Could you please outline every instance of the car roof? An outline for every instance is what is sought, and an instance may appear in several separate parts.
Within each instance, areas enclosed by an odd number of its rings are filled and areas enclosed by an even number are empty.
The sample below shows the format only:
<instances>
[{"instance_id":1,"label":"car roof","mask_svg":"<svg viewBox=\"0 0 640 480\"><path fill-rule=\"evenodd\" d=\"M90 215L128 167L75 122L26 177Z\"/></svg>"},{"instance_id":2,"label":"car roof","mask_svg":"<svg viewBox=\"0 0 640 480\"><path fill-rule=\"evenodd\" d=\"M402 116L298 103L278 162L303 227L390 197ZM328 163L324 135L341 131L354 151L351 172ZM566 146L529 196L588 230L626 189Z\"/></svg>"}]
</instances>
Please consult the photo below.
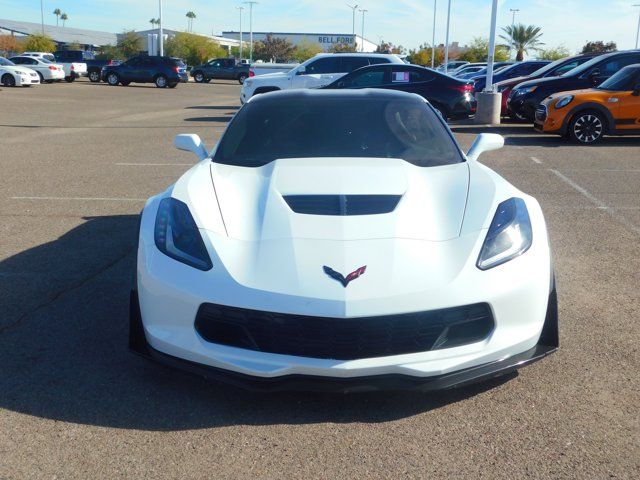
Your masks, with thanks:
<instances>
[{"instance_id":1,"label":"car roof","mask_svg":"<svg viewBox=\"0 0 640 480\"><path fill-rule=\"evenodd\" d=\"M346 89L326 90L316 89L304 89L282 90L267 93L251 97L250 103L256 103L278 99L278 101L295 101L299 99L316 98L324 98L329 99L334 98L345 99L391 99L389 100L412 99L425 101L420 95L400 91L374 88L366 89Z\"/></svg>"}]
</instances>

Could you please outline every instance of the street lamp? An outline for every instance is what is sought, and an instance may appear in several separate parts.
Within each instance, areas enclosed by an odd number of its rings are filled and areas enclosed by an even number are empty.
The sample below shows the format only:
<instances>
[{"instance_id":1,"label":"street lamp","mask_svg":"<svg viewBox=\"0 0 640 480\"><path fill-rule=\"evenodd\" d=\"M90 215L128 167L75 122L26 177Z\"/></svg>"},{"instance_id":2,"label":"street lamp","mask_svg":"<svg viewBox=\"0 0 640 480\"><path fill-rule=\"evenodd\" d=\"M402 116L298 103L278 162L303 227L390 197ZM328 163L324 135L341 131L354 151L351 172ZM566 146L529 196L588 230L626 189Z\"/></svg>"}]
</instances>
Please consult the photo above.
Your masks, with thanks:
<instances>
[{"instance_id":1,"label":"street lamp","mask_svg":"<svg viewBox=\"0 0 640 480\"><path fill-rule=\"evenodd\" d=\"M239 53L240 61L242 61L243 46L243 42L242 37L243 39L242 24L242 12L245 8L241 6L239 6L235 8L239 10L240 18L239 39Z\"/></svg>"},{"instance_id":2,"label":"street lamp","mask_svg":"<svg viewBox=\"0 0 640 480\"><path fill-rule=\"evenodd\" d=\"M352 35L354 39L354 43L355 41L355 20L356 10L358 9L359 5L355 4L356 5L351 5L347 4L347 5L351 10L352 8Z\"/></svg>"},{"instance_id":3,"label":"street lamp","mask_svg":"<svg viewBox=\"0 0 640 480\"><path fill-rule=\"evenodd\" d=\"M636 35L635 49L638 49L639 44L640 30L640 10L639 12L638 21L638 25ZM640 4L634 4L633 7L640 7Z\"/></svg>"},{"instance_id":4,"label":"street lamp","mask_svg":"<svg viewBox=\"0 0 640 480\"><path fill-rule=\"evenodd\" d=\"M447 74L448 72L449 45L449 40L450 20L451 0L448 0L448 10L447 14L446 33L445 49L444 68L444 73Z\"/></svg>"},{"instance_id":5,"label":"street lamp","mask_svg":"<svg viewBox=\"0 0 640 480\"><path fill-rule=\"evenodd\" d=\"M512 12L512 27L515 23L515 17L516 13L520 11L519 9L510 9L510 12Z\"/></svg>"},{"instance_id":6,"label":"street lamp","mask_svg":"<svg viewBox=\"0 0 640 480\"><path fill-rule=\"evenodd\" d=\"M435 36L436 18L436 14L437 0L434 0L433 17L432 39L432 47L431 64L432 70L435 66Z\"/></svg>"},{"instance_id":7,"label":"street lamp","mask_svg":"<svg viewBox=\"0 0 640 480\"><path fill-rule=\"evenodd\" d=\"M488 57L487 62L486 85L484 91L477 94L477 108L474 123L481 124L500 124L501 102L502 94L493 91L493 72L495 48L496 27L498 3L498 0L492 0L491 22Z\"/></svg>"},{"instance_id":8,"label":"street lamp","mask_svg":"<svg viewBox=\"0 0 640 480\"><path fill-rule=\"evenodd\" d=\"M44 36L45 31L44 30L44 15L43 0L40 1L41 5L41 25L42 33Z\"/></svg>"},{"instance_id":9,"label":"street lamp","mask_svg":"<svg viewBox=\"0 0 640 480\"><path fill-rule=\"evenodd\" d=\"M359 9L360 12L362 12L362 21L361 44L361 52L365 51L364 50L364 29L365 13L369 11L365 9Z\"/></svg>"},{"instance_id":10,"label":"street lamp","mask_svg":"<svg viewBox=\"0 0 640 480\"><path fill-rule=\"evenodd\" d=\"M252 13L253 5L259 3L256 1L245 1L244 4L248 4L250 12L249 11L250 18L249 16L250 30L250 63L254 62L253 61L253 40L252 19Z\"/></svg>"},{"instance_id":11,"label":"street lamp","mask_svg":"<svg viewBox=\"0 0 640 480\"><path fill-rule=\"evenodd\" d=\"M163 41L163 25L162 16L163 18L162 10L163 12L162 0L159 0L159 33L158 37L159 45L159 56L163 56L164 52Z\"/></svg>"}]
</instances>

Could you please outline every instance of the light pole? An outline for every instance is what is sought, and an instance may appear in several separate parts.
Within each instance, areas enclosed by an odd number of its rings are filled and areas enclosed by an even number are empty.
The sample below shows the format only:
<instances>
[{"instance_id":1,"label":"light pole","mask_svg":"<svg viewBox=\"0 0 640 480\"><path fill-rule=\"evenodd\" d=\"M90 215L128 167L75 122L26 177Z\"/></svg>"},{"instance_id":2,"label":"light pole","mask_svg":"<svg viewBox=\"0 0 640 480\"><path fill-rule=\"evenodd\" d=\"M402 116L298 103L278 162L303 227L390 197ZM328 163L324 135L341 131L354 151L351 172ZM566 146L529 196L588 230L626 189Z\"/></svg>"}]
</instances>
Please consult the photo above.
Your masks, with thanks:
<instances>
[{"instance_id":1,"label":"light pole","mask_svg":"<svg viewBox=\"0 0 640 480\"><path fill-rule=\"evenodd\" d=\"M42 33L44 36L45 31L44 30L44 15L43 0L40 1L41 5L41 25Z\"/></svg>"},{"instance_id":2,"label":"light pole","mask_svg":"<svg viewBox=\"0 0 640 480\"><path fill-rule=\"evenodd\" d=\"M365 9L359 9L360 12L362 12L362 20L361 39L362 43L361 44L361 52L365 51L364 50L364 29L365 13L369 11Z\"/></svg>"},{"instance_id":3,"label":"light pole","mask_svg":"<svg viewBox=\"0 0 640 480\"><path fill-rule=\"evenodd\" d=\"M640 12L639 10L638 23L636 35L635 49L638 49L639 44L640 30ZM634 4L633 7L640 7L640 4Z\"/></svg>"},{"instance_id":4,"label":"light pole","mask_svg":"<svg viewBox=\"0 0 640 480\"><path fill-rule=\"evenodd\" d=\"M510 12L512 12L512 27L515 23L515 17L516 13L520 11L519 9L510 9Z\"/></svg>"},{"instance_id":5,"label":"light pole","mask_svg":"<svg viewBox=\"0 0 640 480\"><path fill-rule=\"evenodd\" d=\"M158 36L159 46L159 55L162 56L164 55L163 38L163 23L162 25L163 19L162 21L163 13L162 0L159 0L159 32Z\"/></svg>"},{"instance_id":6,"label":"light pole","mask_svg":"<svg viewBox=\"0 0 640 480\"><path fill-rule=\"evenodd\" d=\"M355 22L356 10L358 9L359 5L355 4L356 5L351 5L347 4L347 5L351 10L352 8L352 36L354 44L354 47L357 47L357 44L355 36Z\"/></svg>"},{"instance_id":7,"label":"light pole","mask_svg":"<svg viewBox=\"0 0 640 480\"><path fill-rule=\"evenodd\" d=\"M436 18L436 14L437 0L434 0L433 17L432 38L432 49L431 64L432 70L435 66L435 36Z\"/></svg>"},{"instance_id":8,"label":"light pole","mask_svg":"<svg viewBox=\"0 0 640 480\"><path fill-rule=\"evenodd\" d=\"M250 12L249 11L250 18L249 16L250 30L250 63L254 62L253 61L253 40L252 19L252 13L253 5L259 3L256 1L245 1L244 4L248 4Z\"/></svg>"},{"instance_id":9,"label":"light pole","mask_svg":"<svg viewBox=\"0 0 640 480\"><path fill-rule=\"evenodd\" d=\"M243 42L242 21L242 12L244 8L245 7L239 6L235 8L239 10L240 21L239 34L239 53L240 61L242 61L243 46Z\"/></svg>"},{"instance_id":10,"label":"light pole","mask_svg":"<svg viewBox=\"0 0 640 480\"><path fill-rule=\"evenodd\" d=\"M448 9L447 16L446 31L445 52L444 65L445 65L444 69L444 73L447 74L448 72L449 45L449 40L450 20L451 0L448 0Z\"/></svg>"},{"instance_id":11,"label":"light pole","mask_svg":"<svg viewBox=\"0 0 640 480\"><path fill-rule=\"evenodd\" d=\"M483 92L479 92L476 96L477 100L477 108L474 123L481 124L500 124L501 102L502 94L493 91L493 72L495 48L496 27L498 3L498 0L492 0L491 23L489 45L489 49L487 61L486 86Z\"/></svg>"}]
</instances>

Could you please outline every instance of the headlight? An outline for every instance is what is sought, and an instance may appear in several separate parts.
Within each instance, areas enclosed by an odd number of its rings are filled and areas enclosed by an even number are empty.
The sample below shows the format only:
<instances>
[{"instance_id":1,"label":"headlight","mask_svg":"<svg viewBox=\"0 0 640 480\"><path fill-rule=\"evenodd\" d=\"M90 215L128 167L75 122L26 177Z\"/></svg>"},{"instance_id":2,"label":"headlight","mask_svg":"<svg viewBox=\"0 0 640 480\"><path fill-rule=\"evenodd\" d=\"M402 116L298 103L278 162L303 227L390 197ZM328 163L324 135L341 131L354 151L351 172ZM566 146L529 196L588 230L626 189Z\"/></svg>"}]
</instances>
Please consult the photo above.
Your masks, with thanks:
<instances>
[{"instance_id":1,"label":"headlight","mask_svg":"<svg viewBox=\"0 0 640 480\"><path fill-rule=\"evenodd\" d=\"M555 104L555 108L558 109L562 108L569 104L573 99L573 95L568 95L561 97L557 100Z\"/></svg>"},{"instance_id":2,"label":"headlight","mask_svg":"<svg viewBox=\"0 0 640 480\"><path fill-rule=\"evenodd\" d=\"M186 204L173 198L164 198L160 203L156 218L154 233L155 244L162 253L174 259L198 269L205 271L212 269L212 263L208 254L200 233Z\"/></svg>"},{"instance_id":3,"label":"headlight","mask_svg":"<svg viewBox=\"0 0 640 480\"><path fill-rule=\"evenodd\" d=\"M515 91L515 95L523 95L525 94L534 92L537 88L537 86L534 86L530 87L520 88L516 90Z\"/></svg>"},{"instance_id":4,"label":"headlight","mask_svg":"<svg viewBox=\"0 0 640 480\"><path fill-rule=\"evenodd\" d=\"M511 198L499 204L487 234L477 262L477 267L483 271L505 263L522 254L530 248L532 241L532 228L524 200L517 198Z\"/></svg>"}]
</instances>

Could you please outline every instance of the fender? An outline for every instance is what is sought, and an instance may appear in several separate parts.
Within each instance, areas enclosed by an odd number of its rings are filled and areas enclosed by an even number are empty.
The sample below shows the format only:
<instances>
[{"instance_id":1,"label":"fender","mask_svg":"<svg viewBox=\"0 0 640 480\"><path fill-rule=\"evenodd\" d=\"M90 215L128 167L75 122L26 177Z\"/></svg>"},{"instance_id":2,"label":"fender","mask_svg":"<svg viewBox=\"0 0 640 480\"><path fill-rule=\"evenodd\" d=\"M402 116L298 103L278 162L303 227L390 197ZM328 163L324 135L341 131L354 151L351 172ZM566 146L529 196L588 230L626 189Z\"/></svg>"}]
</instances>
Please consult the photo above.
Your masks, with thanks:
<instances>
[{"instance_id":1,"label":"fender","mask_svg":"<svg viewBox=\"0 0 640 480\"><path fill-rule=\"evenodd\" d=\"M594 110L603 115L607 124L607 132L611 132L615 131L615 120L610 110L601 104L596 102L587 102L574 106L564 117L562 127L557 131L563 135L566 134L569 122L573 117L577 113L584 110Z\"/></svg>"}]
</instances>

